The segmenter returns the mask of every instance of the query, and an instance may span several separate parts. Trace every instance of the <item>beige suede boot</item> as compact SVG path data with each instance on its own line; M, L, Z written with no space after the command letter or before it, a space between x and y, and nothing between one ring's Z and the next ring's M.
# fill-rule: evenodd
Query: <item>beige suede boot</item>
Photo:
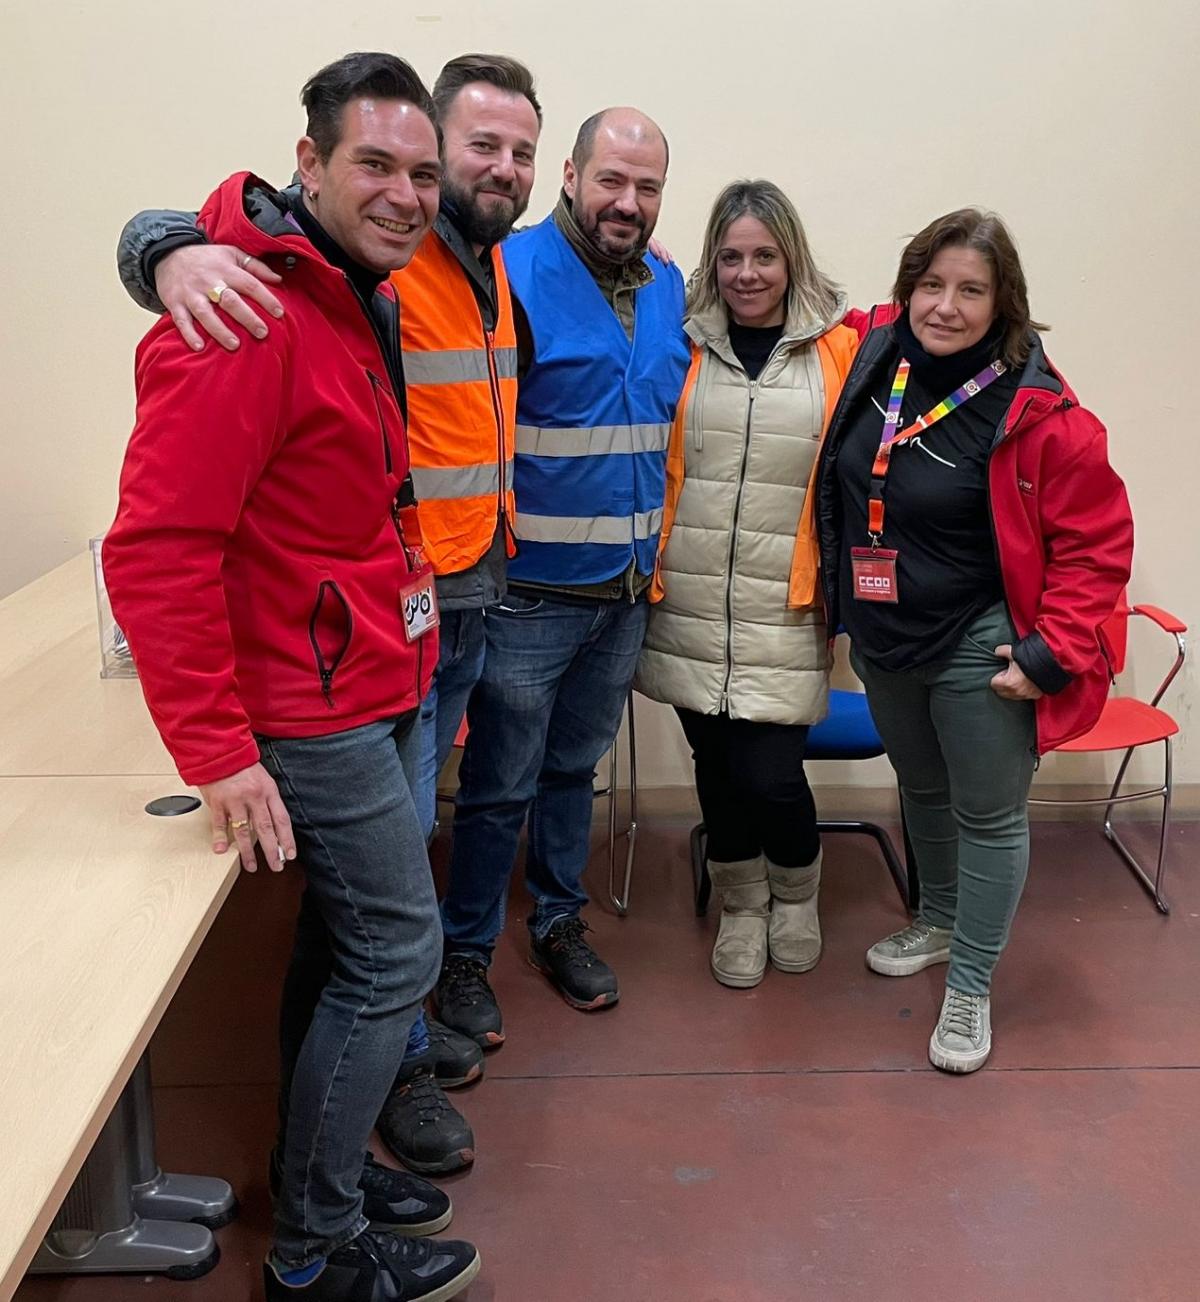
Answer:
M810 866L799 868L783 868L768 861L769 886L772 899L772 906L769 927L769 950L771 963L780 971L796 973L808 971L816 965L821 955L822 944L818 913L818 893L821 869L821 852Z
M765 859L760 855L756 859L723 863L709 861L708 868L712 881L723 899L718 933L711 958L711 970L719 983L736 988L751 988L761 981L767 966L770 893Z

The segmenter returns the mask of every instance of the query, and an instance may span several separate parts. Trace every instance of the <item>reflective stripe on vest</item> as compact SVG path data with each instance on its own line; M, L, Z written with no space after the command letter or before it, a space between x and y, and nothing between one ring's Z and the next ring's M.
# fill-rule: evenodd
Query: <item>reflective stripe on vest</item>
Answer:
M487 494L494 497L499 489L498 468L494 461L477 465L445 468L413 467L411 473L418 501L445 500ZM505 465L505 492L512 491L513 465L511 461Z
M515 523L517 537L523 541L543 543L576 544L627 544L656 537L661 529L663 514L662 507L651 511L637 513L631 517L596 516L592 517L531 515L518 512Z
M500 250L491 251L498 311L495 329L488 337L469 275L435 228L424 240L408 266L392 276L401 301L401 342L408 400L408 430L412 472L425 551L437 575L458 573L472 567L490 548L500 516L512 521L513 442L516 404L517 343L511 296Z
M406 384L452 384L490 381L487 348L449 349L437 352L405 351L404 366ZM495 349L493 353L498 379L516 378L518 361L516 347Z
M664 452L668 445L671 427L669 423L588 427L573 429L544 428L522 425L516 426L515 445L517 454L549 457L577 457L597 455Z

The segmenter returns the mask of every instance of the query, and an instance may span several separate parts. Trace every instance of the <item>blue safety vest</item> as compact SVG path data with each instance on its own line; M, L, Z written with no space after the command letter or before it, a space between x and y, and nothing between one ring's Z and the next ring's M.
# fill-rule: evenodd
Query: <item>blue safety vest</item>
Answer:
M689 362L689 349L682 328L684 292L680 271L646 255L654 280L637 291L633 342L580 259L550 218L504 242L504 259L512 289L527 314L534 341L534 361L518 385L514 469L516 556L508 564L512 580L561 584L592 584L621 574L633 559L642 574L653 572L662 522L668 438Z

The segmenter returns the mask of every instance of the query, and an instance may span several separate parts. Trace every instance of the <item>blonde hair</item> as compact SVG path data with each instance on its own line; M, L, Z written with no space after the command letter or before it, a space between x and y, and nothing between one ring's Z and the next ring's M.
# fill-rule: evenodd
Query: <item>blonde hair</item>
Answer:
M687 315L704 313L722 302L717 283L717 260L722 241L730 225L742 216L751 216L762 222L778 245L785 259L789 273L788 314L790 318L798 309L801 318L826 321L834 311L839 297L839 287L817 267L796 209L781 189L769 180L737 180L724 188L716 198L705 231L700 265L689 284Z

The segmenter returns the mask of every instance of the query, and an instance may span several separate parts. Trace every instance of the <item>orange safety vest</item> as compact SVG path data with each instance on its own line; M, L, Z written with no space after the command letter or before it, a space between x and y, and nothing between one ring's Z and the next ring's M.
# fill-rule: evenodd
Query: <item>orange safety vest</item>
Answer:
M401 300L401 342L407 394L410 459L425 553L437 575L457 573L474 565L491 545L499 517L505 519L509 555L513 553L511 526L514 512L512 487L517 378L517 345L511 295L499 247L492 250L498 313L495 330L486 332L472 286L458 259L435 232L430 232L407 267L391 275Z

